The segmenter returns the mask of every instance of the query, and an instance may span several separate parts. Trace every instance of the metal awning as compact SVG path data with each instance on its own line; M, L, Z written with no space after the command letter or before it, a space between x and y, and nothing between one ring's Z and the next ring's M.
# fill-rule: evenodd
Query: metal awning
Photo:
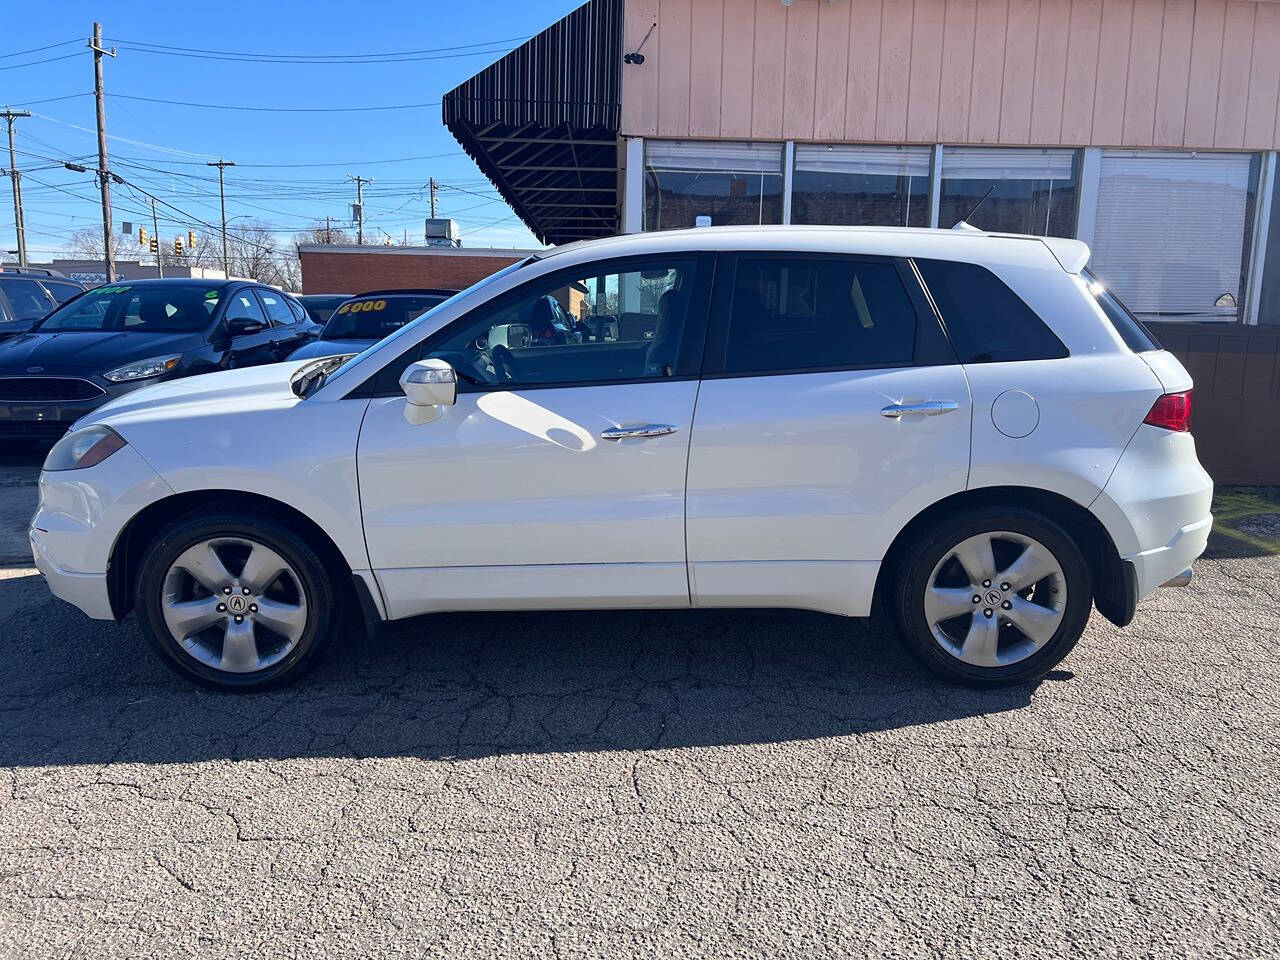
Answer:
M557 244L615 234L618 227L618 139L621 111L622 0L589 0L584 5L443 96L442 112L445 125L529 228L544 243Z

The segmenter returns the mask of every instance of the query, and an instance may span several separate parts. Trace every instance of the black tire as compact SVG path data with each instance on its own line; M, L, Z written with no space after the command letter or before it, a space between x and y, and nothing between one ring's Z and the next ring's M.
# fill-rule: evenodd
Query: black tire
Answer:
M329 644L334 627L343 621L338 609L339 595L314 547L274 517L242 510L209 508L176 518L156 536L144 555L135 587L135 605L142 634L166 664L180 675L216 690L242 692L255 692L279 687L300 679L321 660ZM289 564L293 587L305 598L306 620L300 636L283 658L257 671L232 673L203 663L183 648L168 627L162 610L166 577L175 561L189 548L211 538L245 538L270 548Z
M1081 550L1069 534L1053 520L1024 508L980 508L952 516L923 532L900 556L890 593L891 606L906 648L927 668L946 679L966 685L989 687L1024 683L1040 679L1062 661L1080 639L1090 615L1093 597L1090 573ZM1059 625L1050 638L1032 654L1011 664L989 667L977 666L957 658L933 633L925 613L925 593L935 569L955 547L972 536L1002 530L1032 538L1049 550L1065 577L1066 598ZM978 608L970 616L982 616Z

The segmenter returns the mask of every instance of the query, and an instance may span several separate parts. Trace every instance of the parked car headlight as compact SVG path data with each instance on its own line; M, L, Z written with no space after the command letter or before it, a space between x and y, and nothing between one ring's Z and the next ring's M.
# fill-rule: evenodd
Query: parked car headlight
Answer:
M99 463L126 445L126 441L110 428L102 425L91 426L65 434L52 448L47 456L43 467L44 471L60 471L86 468Z
M181 355L172 355L145 359L118 367L103 374L104 378L113 382L125 382L155 377L169 372L175 368L181 359Z

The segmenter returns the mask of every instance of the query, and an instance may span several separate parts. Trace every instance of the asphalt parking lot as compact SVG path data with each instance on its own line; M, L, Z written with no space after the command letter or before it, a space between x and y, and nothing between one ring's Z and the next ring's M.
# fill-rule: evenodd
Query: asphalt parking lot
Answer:
M933 683L897 650L885 626L784 611L440 616L391 627L376 644L354 635L303 687L245 698L208 693L179 681L146 650L133 623L96 624L50 596L31 566L23 528L34 503L37 455L0 458L0 956L456 956L843 957L1280 956L1280 557L1270 554L1280 502L1242 492L1223 501L1236 533L1218 539L1189 590L1163 592L1145 602L1134 625L1121 632L1095 616L1082 643L1058 672L1037 686L982 693Z

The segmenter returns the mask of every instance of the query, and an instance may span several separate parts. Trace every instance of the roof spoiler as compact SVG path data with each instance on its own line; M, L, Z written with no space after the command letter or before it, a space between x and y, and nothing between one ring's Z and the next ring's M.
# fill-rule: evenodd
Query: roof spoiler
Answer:
M1073 239L1054 237L1041 237L1040 240L1044 243L1066 272L1078 275L1088 262L1090 255L1090 248L1085 242Z

